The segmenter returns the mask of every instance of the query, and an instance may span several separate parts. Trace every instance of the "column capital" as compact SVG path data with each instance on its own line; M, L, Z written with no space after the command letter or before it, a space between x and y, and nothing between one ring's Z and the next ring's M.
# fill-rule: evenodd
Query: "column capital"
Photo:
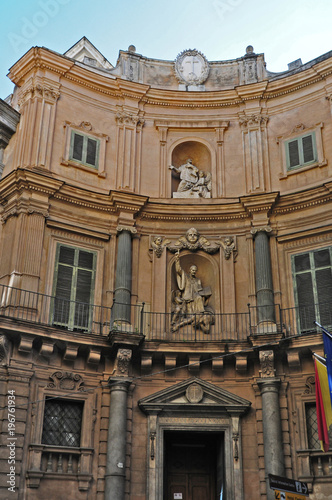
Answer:
M262 395L266 393L279 393L279 391L281 384L281 380L282 379L278 378L273 377L275 378L266 378L257 380L257 384L259 387Z
M266 226L254 227L252 227L250 231L250 233L254 236L255 236L260 232L264 232L268 234L272 233L272 227L268 225L264 225Z
M132 379L127 378L123 377L109 377L107 384L110 389L110 392L115 391L121 391L128 392L128 390L132 382Z
M117 233L121 233L122 231L126 231L131 233L132 234L136 234L137 232L137 231L136 227L127 225L120 225L120 223L117 227Z

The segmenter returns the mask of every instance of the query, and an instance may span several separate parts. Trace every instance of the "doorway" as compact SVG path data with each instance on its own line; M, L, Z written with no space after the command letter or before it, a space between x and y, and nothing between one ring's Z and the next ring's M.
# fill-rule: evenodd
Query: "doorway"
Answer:
M164 437L165 446L164 471L165 475L164 480L164 500L227 500L223 494L224 472L224 433L206 432L165 431Z

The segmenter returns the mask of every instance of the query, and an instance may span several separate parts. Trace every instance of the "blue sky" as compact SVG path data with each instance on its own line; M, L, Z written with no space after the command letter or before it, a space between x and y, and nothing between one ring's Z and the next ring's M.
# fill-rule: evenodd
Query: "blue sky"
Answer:
M1 18L0 97L4 98L12 92L13 85L6 76L10 67L27 51L33 46L44 46L62 54L83 36L87 37L114 66L120 49L125 51L131 44L135 45L138 53L147 57L174 60L179 53L186 49L195 48L203 52L209 61L233 59L244 55L246 46L253 45L256 53L264 53L268 70L277 72L286 70L289 62L299 58L306 62L332 49L332 2L328 0L275 0L169 0L162 2L156 0L46 0L1 0Z

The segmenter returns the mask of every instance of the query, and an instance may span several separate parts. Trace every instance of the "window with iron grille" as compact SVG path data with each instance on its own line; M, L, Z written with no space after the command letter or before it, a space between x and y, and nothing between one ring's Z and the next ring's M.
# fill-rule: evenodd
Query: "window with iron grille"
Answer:
M56 256L53 294L55 297L52 304L52 324L65 327L71 330L82 330L87 331L91 328L93 296L96 264L96 253L82 249L58 244L56 252Z
M290 170L298 168L309 165L317 161L316 141L314 132L312 132L292 139L285 142L286 153L286 157L287 169Z
M308 449L320 449L320 443L318 435L317 418L316 407L315 403L307 403L305 406L306 423L308 443Z
M42 437L42 444L58 446L76 447L80 447L82 417L83 411L83 402L78 402L46 398L45 403L44 417Z
M332 247L330 247L296 255L292 257L292 268L294 284L295 302L297 307L298 319L301 332L313 330L314 326L314 321L317 321L326 327L331 327L332 323L332 311L331 307L332 297Z
M98 165L100 141L94 138L84 134L72 131L71 136L69 159L97 169Z

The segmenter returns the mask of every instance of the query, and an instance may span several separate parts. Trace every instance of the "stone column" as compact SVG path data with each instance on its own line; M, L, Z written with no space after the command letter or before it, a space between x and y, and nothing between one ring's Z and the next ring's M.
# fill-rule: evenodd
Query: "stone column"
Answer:
M272 277L271 256L270 258L269 238L267 232L271 232L271 227L265 227L260 229L253 229L252 232L255 236L255 252L256 274L256 292L258 312L258 323L266 322L269 323L275 323L274 299Z
M275 377L273 368L274 362L274 355L273 351L260 351L260 358L262 370L261 373L261 379L257 382L261 392L262 402L263 431L265 471L267 494L267 500L275 500L274 491L269 488L268 478L268 474L285 476L285 470L283 446L283 440L281 422L281 417L279 401L279 395L280 379Z
M118 377L116 378L110 378L108 383L111 392L111 396L107 445L107 455L105 481L105 500L124 500L125 492L126 441L127 423L127 399L128 389L131 383L130 379Z
M116 274L114 299L115 305L113 309L113 316L112 318L113 322L124 322L130 324L131 320L131 295L132 273L132 250L131 233L136 231L136 229L131 227L119 226L118 229L118 242L117 257Z

